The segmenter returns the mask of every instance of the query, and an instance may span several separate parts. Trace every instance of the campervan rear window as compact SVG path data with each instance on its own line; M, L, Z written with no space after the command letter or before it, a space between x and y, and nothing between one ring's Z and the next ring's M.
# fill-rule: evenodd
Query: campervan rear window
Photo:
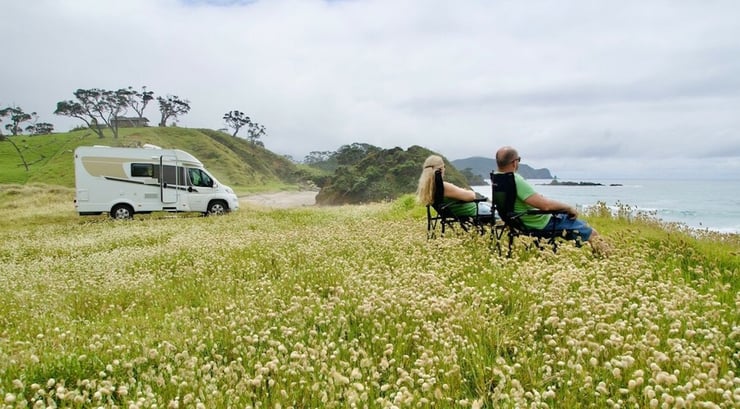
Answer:
M143 163L131 163L131 177L142 177L159 178L159 165Z

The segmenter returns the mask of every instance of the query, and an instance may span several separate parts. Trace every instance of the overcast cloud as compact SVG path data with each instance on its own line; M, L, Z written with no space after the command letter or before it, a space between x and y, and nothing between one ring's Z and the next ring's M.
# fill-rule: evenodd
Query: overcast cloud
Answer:
M345 144L360 142L387 148L421 145L452 159L492 155L501 145L514 145L529 166L546 167L562 178L653 177L740 178L740 2L733 0L612 1L374 0L265 0L249 1L145 0L106 1L92 0L1 0L3 13L0 35L5 41L0 80L0 107L16 105L65 132L82 121L52 115L58 101L72 99L76 88L147 88L159 96L173 94L189 100L193 109L178 122L183 127L224 128L223 115L230 110L242 110L268 129L263 141L268 149L301 160L311 151L333 151ZM153 126L160 120L156 101L145 112Z

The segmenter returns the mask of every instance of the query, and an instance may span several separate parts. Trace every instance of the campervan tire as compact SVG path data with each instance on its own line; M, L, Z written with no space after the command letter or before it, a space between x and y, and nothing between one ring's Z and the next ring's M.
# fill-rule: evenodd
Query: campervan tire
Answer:
M215 200L210 202L208 208L207 215L221 215L225 214L228 210L228 208L225 202L220 200Z
M132 207L126 204L116 204L111 210L110 214L111 218L118 220L126 220L133 219L134 212Z

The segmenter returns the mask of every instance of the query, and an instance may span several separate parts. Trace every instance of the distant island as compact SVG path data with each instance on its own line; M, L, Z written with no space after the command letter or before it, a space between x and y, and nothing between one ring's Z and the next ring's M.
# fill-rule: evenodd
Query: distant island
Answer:
M557 179L553 179L550 183L541 185L546 185L569 186L606 186L602 183L590 182L586 182L560 181ZM608 186L622 186L622 184L614 183Z
M594 182L584 182L560 181L557 179L553 179L548 185L574 186L604 186L603 184Z

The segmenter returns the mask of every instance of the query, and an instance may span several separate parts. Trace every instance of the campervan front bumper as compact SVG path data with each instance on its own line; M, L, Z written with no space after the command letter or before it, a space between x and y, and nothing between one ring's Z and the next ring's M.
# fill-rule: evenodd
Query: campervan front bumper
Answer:
M232 212L239 209L239 201L238 197L234 194L229 196L229 201L228 199L229 204L229 208Z

